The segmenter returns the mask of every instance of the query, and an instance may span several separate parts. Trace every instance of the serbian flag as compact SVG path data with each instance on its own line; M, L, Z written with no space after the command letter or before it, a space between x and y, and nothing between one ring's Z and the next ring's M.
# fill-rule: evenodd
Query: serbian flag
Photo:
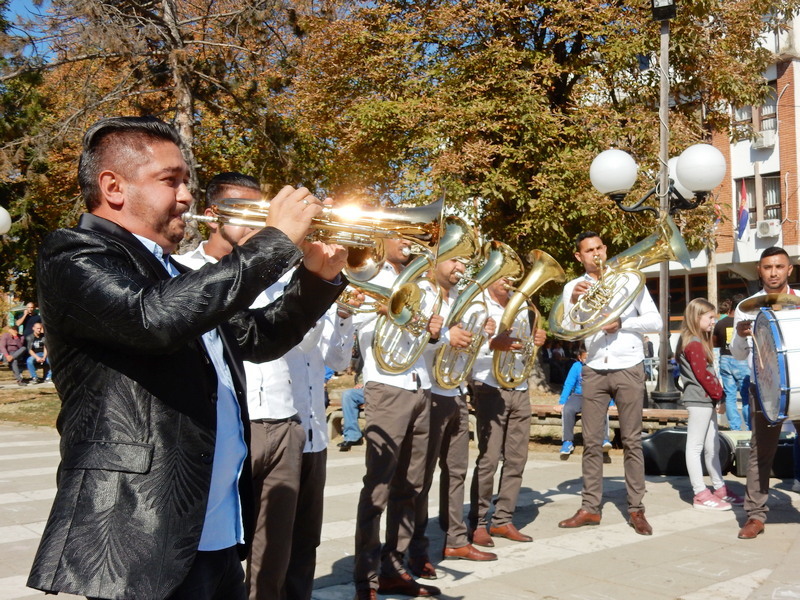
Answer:
M749 208L747 198L747 190L744 177L741 182L740 200L737 221L738 240L742 240L745 239L745 235L749 233Z

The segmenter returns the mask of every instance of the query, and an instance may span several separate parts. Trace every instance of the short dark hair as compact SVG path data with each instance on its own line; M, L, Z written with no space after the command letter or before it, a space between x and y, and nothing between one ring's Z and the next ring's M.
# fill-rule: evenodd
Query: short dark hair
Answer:
M734 305L734 301L730 298L725 298L720 302L719 307L719 313L726 314L730 312Z
M783 255L787 257L791 262L789 255L786 250L781 247L776 246L772 246L765 249L762 253L759 261L766 258L777 255Z
M227 187L237 187L255 190L261 193L261 187L259 181L255 178L251 176L237 172L224 172L214 176L209 182L207 186L205 195L206 209L215 201L223 197Z
M154 141L169 141L181 147L181 141L176 129L165 122L151 116L143 117L117 117L102 119L91 126L84 135L78 170L78 181L87 210L92 211L100 205L100 192L97 179L100 173L106 168L111 160L117 161L116 168L123 169L138 168L144 162L140 157L148 145Z
M593 231L584 231L578 235L575 239L575 247L576 251L580 251L580 244L583 240L596 237L600 238L599 234Z

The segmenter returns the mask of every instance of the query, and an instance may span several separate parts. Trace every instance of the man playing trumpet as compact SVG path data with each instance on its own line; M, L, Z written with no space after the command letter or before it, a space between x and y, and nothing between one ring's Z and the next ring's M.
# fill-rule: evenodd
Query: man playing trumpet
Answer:
M643 499L645 492L644 463L641 440L643 408L643 394L645 389L643 333L660 330L662 322L658 311L645 286L621 314L619 318L607 324L585 340L588 357L583 370L583 387L582 426L584 446L582 461L583 486L581 507L574 516L559 523L559 527L570 528L600 524L602 504L603 444L608 406L613 397L618 408L620 428L624 453L624 466L630 524L639 535L652 535L652 529L644 515ZM600 280L607 257L607 250L599 235L593 232L584 232L577 237L575 257L585 269L584 275L571 281L565 287L562 294L564 314L568 315L574 304ZM566 322L562 326L571 328Z
M495 554L481 551L469 543L467 528L463 516L465 482L469 458L469 415L465 391L466 383L451 389L446 389L438 385L435 378L434 356L441 344L448 344L454 348L465 349L471 345L473 333L456 324L448 329L443 328L435 343L429 345L423 354L432 381L430 427L424 485L416 503L416 526L409 550L409 566L416 576L434 580L437 576L429 558L429 541L425 533L428 522L428 500L437 462L441 466L439 514L439 525L446 535L443 555L444 559L461 559L475 561L490 561L498 559ZM433 272L435 283L441 290L443 303L440 313L445 322L458 295L457 284L464 274L465 266L460 260L451 259L439 262ZM488 336L494 333L494 320L488 319L485 328ZM427 293L432 296L436 293L431 290Z
M519 542L531 542L532 538L518 530L512 522L527 460L530 435L531 404L526 380L514 389L503 389L493 374L493 356L495 350L506 351L522 349L521 344L506 332L500 332L482 346L473 368L473 384L479 454L475 466L471 490L469 522L473 532L472 542L476 545L494 547L493 537L500 537ZM490 317L496 322L500 321L510 297L509 279L502 277L489 285L485 298ZM490 524L488 514L492 500L495 474L502 457L503 464L497 497L494 502L494 515ZM540 329L534 332L534 345L543 346L547 332Z

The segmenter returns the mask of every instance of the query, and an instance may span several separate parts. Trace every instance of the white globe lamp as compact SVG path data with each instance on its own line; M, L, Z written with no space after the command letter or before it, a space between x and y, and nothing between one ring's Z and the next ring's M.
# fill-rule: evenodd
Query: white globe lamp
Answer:
M10 230L11 224L11 217L8 211L4 208L0 206L0 235L4 235Z
M709 192L721 183L725 175L727 167L724 157L719 150L708 144L696 144L686 149L677 160L676 171L677 179L687 188L696 193Z
M694 196L694 192L685 186L677 176L677 164L679 159L678 157L674 157L668 160L668 166L669 178L673 181L672 186L684 199L689 200Z
M632 157L626 152L614 149L601 152L592 162L590 169L590 180L595 189L602 194L614 196L623 196L628 193L635 183L638 172L638 166Z

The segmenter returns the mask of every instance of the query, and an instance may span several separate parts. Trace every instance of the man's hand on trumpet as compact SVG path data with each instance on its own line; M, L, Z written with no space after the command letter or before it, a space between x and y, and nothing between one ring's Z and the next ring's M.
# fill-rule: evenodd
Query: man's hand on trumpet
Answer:
M470 346L473 336L471 332L463 328L461 324L457 324L449 329L449 339L450 345L456 348L466 348Z
M519 350L523 347L518 338L510 336L510 329L497 335L490 340L489 347L492 350L503 351L505 352L510 351Z
M312 242L305 241L298 245L304 253L303 263L307 270L321 278L330 281L334 281L341 271L346 266L347 258L347 249L339 245L328 244L316 241Z
M270 202L265 225L269 227L276 227L290 238L292 242L299 246L311 231L311 221L322 212L323 204L304 187L296 188L289 186L284 186Z

